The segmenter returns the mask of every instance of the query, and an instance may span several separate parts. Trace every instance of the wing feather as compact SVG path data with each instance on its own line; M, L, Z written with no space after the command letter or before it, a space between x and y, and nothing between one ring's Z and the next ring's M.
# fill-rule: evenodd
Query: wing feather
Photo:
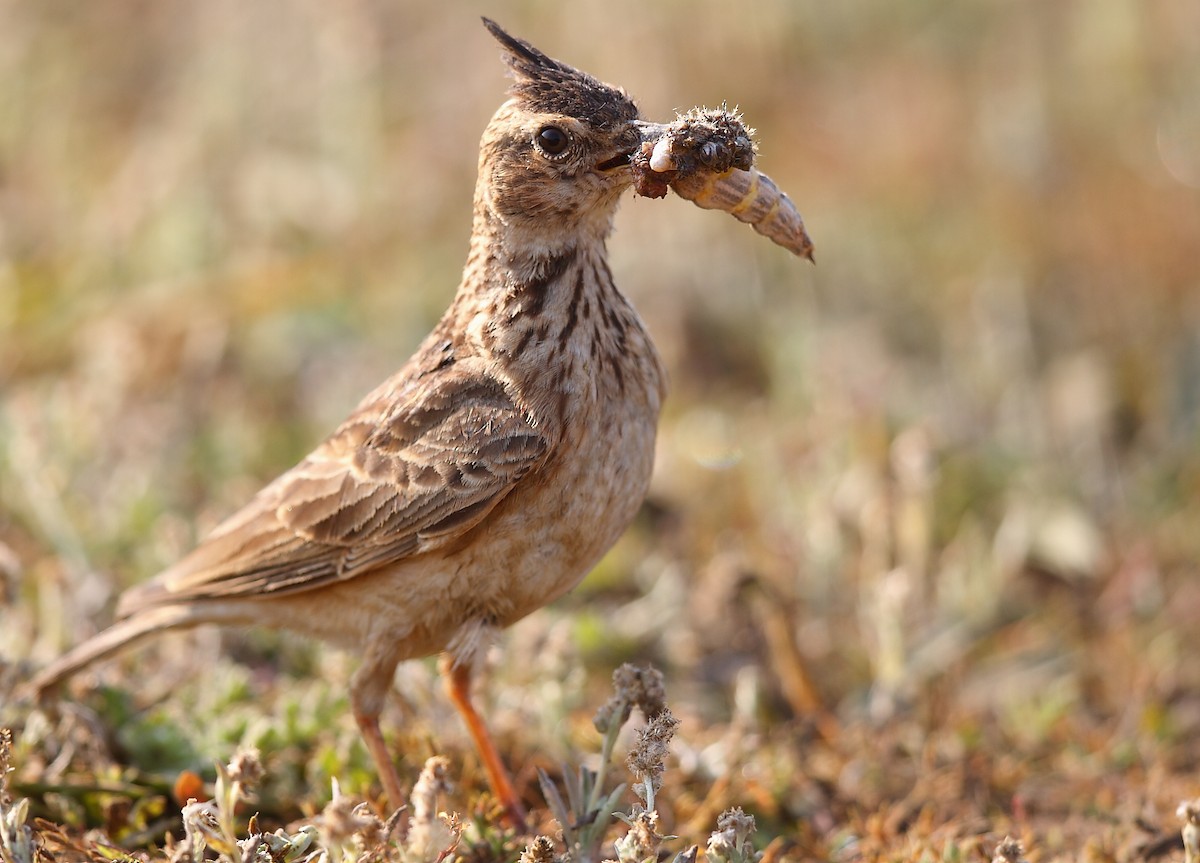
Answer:
M123 613L167 601L300 592L358 575L446 545L479 523L528 473L543 464L550 445L499 381L462 362L418 383L382 387L308 457L265 488L248 505L225 521L189 555L151 582L128 593L122 603Z

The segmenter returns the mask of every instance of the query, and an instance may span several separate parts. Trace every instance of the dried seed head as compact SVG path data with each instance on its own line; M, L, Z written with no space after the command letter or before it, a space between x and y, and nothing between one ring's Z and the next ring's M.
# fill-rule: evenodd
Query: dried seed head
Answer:
M410 826L405 842L405 853L402 859L424 861L438 861L445 860L457 845L464 827L456 813L440 813L434 818L420 822L414 821Z
M1024 852L1023 844L1018 840L1010 836L1006 836L996 847L992 861L992 863L1022 863Z
M614 695L594 714L593 723L599 732L605 735L614 724L619 727L629 720L633 706L637 706L649 720L667 707L662 673L650 666L638 667L626 662L613 672Z
M556 863L556 856L552 839L543 835L538 835L530 842L519 858L519 863Z
M693 845L677 853L672 863L695 863L698 855L698 845Z
M634 787L641 793L640 784L648 780L653 791L657 792L661 787L663 775L665 771L665 760L669 752L669 743L679 722L665 706L659 713L652 718L644 728L639 730L637 741L629 754L627 761L629 768L640 785Z
M376 815L370 804L362 802L353 810L352 815L359 821L358 836L365 848L370 849L376 848L384 843L389 835L386 823Z
M625 835L614 844L619 863L640 863L644 861L657 859L657 849L663 838L656 830L658 817L658 812L642 810L633 815L629 822L629 828Z
M410 795L411 818L405 846L413 859L424 860L445 859L442 855L457 844L462 828L456 815L439 812L437 806L438 796L451 790L448 759L442 756L428 758Z
M336 790L332 799L322 811L320 822L320 834L324 845L344 845L356 836L360 837L364 845L369 848L379 844L384 834L384 827L382 822L374 813L367 803L355 803L353 799L340 794Z
M435 859L445 859L442 855L457 844L463 829L456 816L438 812L438 796L450 791L450 761L441 755L435 755L426 761L408 802L413 815L408 827L405 859L424 861Z
M756 829L754 818L746 814L739 806L725 811L718 817L717 830L712 833L708 841L706 858L717 863L752 863L762 856L755 852L751 839Z
M203 847L209 840L221 838L221 831L218 808L215 802L211 801L200 802L192 799L180 810L185 830L185 839L194 847Z
M593 718L594 727L602 734L606 734L613 726L620 727L628 720L632 710L632 705L615 697L613 697L598 709Z
M666 708L665 691L662 674L651 666L639 667L624 663L614 674L614 685L617 695L636 705L649 720Z
M339 794L335 794L331 801L325 806L322 812L320 824L320 831L324 845L335 844L342 844L350 840L358 828L358 821L354 814L355 803L349 798Z
M427 760L411 793L410 801L414 823L431 820L437 811L437 795L451 791L451 786L448 778L449 770L449 760L443 756L433 756Z
M238 783L247 789L256 787L262 780L264 773L259 750L254 747L246 747L238 750L228 765L228 775L231 780Z
M739 807L734 807L723 812L718 818L717 825L720 831L731 831L741 838L748 838L756 831L756 823L753 816L747 814Z

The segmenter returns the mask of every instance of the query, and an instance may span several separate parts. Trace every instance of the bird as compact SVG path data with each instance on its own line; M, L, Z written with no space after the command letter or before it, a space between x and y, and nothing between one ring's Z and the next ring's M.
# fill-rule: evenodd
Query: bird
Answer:
M606 247L619 199L632 183L631 155L663 128L644 120L627 92L550 57L485 17L482 23L499 44L512 81L507 99L490 120L481 138L469 250L460 284L445 314L401 369L368 394L339 426L305 458L263 488L178 562L120 597L115 623L44 668L30 683L43 697L83 667L157 634L207 624L268 627L296 631L351 651L361 659L349 682L351 708L391 806L402 804L402 784L381 732L380 715L400 661L436 655L450 696L478 750L492 789L512 824L523 825L523 805L470 693L472 671L493 634L563 595L581 581L630 524L647 494L667 374L642 318L614 282Z

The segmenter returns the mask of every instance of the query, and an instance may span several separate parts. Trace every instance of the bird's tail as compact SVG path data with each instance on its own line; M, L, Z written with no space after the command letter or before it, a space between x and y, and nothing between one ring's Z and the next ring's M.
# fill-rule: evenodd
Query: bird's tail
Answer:
M167 605L146 609L114 625L75 647L38 673L29 683L30 694L39 699L49 695L56 686L85 667L163 631L187 628L204 623L222 622L219 615L215 615L210 608L182 605Z

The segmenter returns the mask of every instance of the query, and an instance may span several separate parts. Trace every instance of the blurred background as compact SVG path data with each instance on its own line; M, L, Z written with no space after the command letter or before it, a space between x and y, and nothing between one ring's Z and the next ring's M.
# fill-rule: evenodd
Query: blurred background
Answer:
M578 591L510 631L483 692L513 762L555 761L587 738L611 670L623 660L654 661L683 724L678 744L679 817L700 817L718 793L753 810L768 829L822 846L879 812L896 832L931 805L939 823L971 813L1019 825L1041 814L1162 811L1200 763L1200 642L1200 6L1190 0L756 2L426 3L343 0L0 3L0 691L109 620L116 592L155 573L326 434L362 396L406 359L452 298L467 248L479 135L508 87L496 46L478 22L482 13L551 54L627 89L653 120L699 105L738 104L759 135L760 164L799 205L817 246L814 269L728 217L677 200L627 199L609 244L614 272L661 346L672 376L651 497L632 531ZM165 640L96 672L114 688L92 698L122 763L206 767L248 736L281 756L279 772L320 798L332 773L361 790L372 780L344 702L352 660L275 635L202 633ZM403 668L395 711L413 775L429 750L458 752L468 787L480 774L426 662ZM25 729L23 763L35 774L44 732Z

